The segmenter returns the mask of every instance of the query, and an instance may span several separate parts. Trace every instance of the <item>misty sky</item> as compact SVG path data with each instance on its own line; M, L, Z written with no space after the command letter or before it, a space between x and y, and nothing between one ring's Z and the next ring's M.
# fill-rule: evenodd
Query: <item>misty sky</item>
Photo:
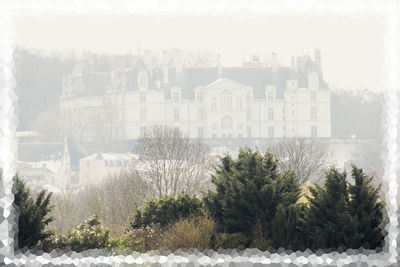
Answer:
M104 53L126 53L130 50L135 54L139 46L141 49L160 50L175 47L185 50L208 50L221 53L223 66L241 65L243 51L249 51L264 56L276 51L280 65L289 65L291 56L301 55L308 52L313 56L314 47L321 47L323 75L331 86L351 89L356 88L367 88L373 90L381 90L384 86L384 79L383 27L379 18L362 16L344 17L337 16L299 17L254 16L250 17L170 16L127 16L47 16L42 15L21 17L15 21L15 33L17 45L27 48L37 48L50 51L75 50L79 52L85 50Z

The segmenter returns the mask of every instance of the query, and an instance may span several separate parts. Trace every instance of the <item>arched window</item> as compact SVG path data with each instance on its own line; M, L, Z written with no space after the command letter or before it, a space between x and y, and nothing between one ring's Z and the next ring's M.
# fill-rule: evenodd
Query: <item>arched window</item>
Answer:
M223 117L223 118L221 122L221 128L224 129L232 129L232 121L231 117L227 116Z
M230 110L232 107L232 94L228 91L223 91L221 95L222 101L221 106L223 110Z

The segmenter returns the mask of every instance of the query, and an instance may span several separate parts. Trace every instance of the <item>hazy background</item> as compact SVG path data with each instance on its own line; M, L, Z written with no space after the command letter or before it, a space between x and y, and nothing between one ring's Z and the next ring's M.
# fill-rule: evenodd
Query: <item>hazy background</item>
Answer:
M174 47L182 50L201 51L208 51L222 54L222 66L240 66L243 62L243 53L253 53L268 61L271 53L277 52L279 65L290 66L291 57L309 53L313 58L315 46L321 48L322 66L325 81L332 90L331 99L331 132L333 144L340 157L352 160L379 179L383 173L383 164L381 160L382 114L384 83L383 25L378 17L359 16L355 17L315 17L254 16L250 17L182 16L176 17L171 15L167 17L153 16L91 16L35 15L21 17L15 21L16 50L15 54L19 117L18 131L36 131L43 135L45 142L57 144L62 148L65 134L62 130L58 109L58 99L61 93L63 75L71 73L83 51L88 51L99 54L100 62L109 62L113 58L112 54L137 54L138 50L150 50L155 52ZM63 211L59 214L69 214L72 221L68 224L61 220L63 227L76 225L76 221L82 219L72 207L71 214ZM79 155L70 145L71 163L77 169L79 158L88 155ZM40 153L33 151L35 157L39 159ZM109 64L103 64L105 69L111 68ZM78 201L80 205L86 201Z
M313 47L321 47L322 64L325 79L332 88L359 89L361 88L381 92L384 85L383 60L382 24L380 17L364 16L349 17L341 16L304 16L298 17L278 16L244 16L238 17L214 16L171 16L136 16L121 15L115 16L107 15L85 16L45 15L26 16L18 18L15 23L16 45L26 48L42 49L47 52L75 51L79 53L86 50L101 53L136 53L138 48L159 51L173 46L183 50L208 50L221 53L223 66L241 65L244 52L258 53L263 58L275 51L278 55L278 60L281 65L290 65L291 57L309 53L313 55Z

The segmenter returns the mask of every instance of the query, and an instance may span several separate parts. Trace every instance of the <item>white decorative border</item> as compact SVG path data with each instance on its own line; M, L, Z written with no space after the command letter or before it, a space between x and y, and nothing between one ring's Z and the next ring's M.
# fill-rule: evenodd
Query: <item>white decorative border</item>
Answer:
M157 0L139 1L115 0L109 1L77 0L71 1L40 0L18 1L8 0L0 2L0 165L4 169L3 189L0 200L0 263L31 266L45 264L59 265L63 264L86 265L103 263L110 264L115 263L142 264L161 263L175 264L192 262L196 265L217 265L235 263L239 266L243 263L259 263L263 264L278 263L284 265L295 264L330 265L343 266L351 263L362 262L377 266L388 265L396 266L398 259L397 241L399 233L397 215L397 188L398 154L397 135L399 111L399 57L400 41L399 18L400 10L398 0L379 1L357 0L315 1L311 0L251 1L226 0L217 2L208 0L198 1L167 1ZM11 192L11 180L15 171L16 131L16 95L13 90L15 86L13 54L13 20L19 16L48 13L57 15L62 14L117 14L137 14L166 16L181 15L193 15L240 16L244 10L247 14L284 15L302 16L307 15L375 15L384 18L385 22L384 42L386 70L385 119L384 124L386 131L384 141L387 151L383 181L388 184L389 191L386 195L389 219L388 234L383 252L378 252L349 250L345 253L332 252L328 253L262 253L256 250L247 250L242 253L233 252L232 254L216 253L203 254L198 252L190 254L182 252L166 255L151 255L134 253L127 256L107 256L104 251L96 250L79 254L73 252L61 255L61 253L35 255L32 251L22 252L13 250L13 233L15 229L15 217L12 211L13 196Z

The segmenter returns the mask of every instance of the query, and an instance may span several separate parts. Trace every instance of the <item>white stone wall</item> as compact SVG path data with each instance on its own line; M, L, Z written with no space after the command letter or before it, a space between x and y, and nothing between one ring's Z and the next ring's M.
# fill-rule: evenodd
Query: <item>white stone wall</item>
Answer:
M288 81L283 100L276 98L276 90L274 86L266 86L264 99L255 99L252 88L228 79L219 79L209 85L195 88L195 100L183 100L181 89L177 87L171 88L171 99L165 99L165 93L161 90L147 90L142 88L136 91L109 92L107 96L94 98L83 97L60 99L60 107L64 119L74 127L84 127L99 109L109 109L112 115L112 139L117 140L135 139L139 138L144 128L149 129L152 125L159 124L173 127L177 127L191 138L199 138L202 133L203 138L231 138L249 137L254 138L285 137L312 137L313 129L317 137L329 138L331 134L330 119L330 90L316 88L318 84L317 76L310 74L309 78L312 88L298 88L297 81ZM88 133L81 133L83 136ZM202 115L198 115L201 110Z

